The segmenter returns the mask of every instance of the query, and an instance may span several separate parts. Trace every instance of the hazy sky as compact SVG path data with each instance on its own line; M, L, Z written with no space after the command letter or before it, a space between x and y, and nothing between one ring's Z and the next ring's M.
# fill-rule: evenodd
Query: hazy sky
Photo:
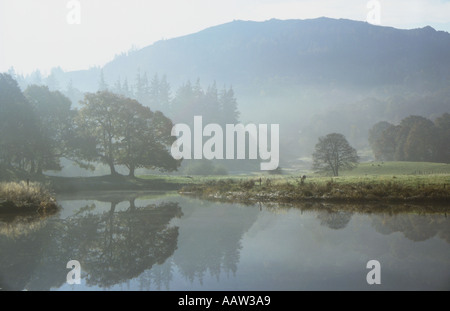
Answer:
M320 17L344 18L365 21L371 9L367 8L369 0L217 0L0 0L0 72L4 72L14 65L16 72L26 74L38 68L45 74L53 67L59 66L65 70L76 70L104 64L113 59L115 55L127 51L133 46L141 48L161 39L167 39L199 31L208 27L228 22L236 19L262 21L273 18L284 19L306 19ZM409 29L429 25L438 30L450 31L450 0L370 0L380 3L380 18L381 26L390 26ZM80 7L79 11L71 4L79 3ZM78 25L76 17L81 17Z

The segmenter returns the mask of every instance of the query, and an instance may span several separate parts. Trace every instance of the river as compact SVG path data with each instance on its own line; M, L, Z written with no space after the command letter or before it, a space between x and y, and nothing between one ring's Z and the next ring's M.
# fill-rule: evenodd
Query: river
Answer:
M14 217L0 218L0 288L7 290L212 290L290 290L450 290L450 220L444 212L430 214L413 212L392 213L389 206L362 213L345 207L328 204L282 205L248 205L212 202L179 195L172 192L147 193L117 192L91 193L59 195L57 199L62 208L59 213L44 219ZM66 265L71 259L80 262L80 284L69 284L67 275L74 271ZM368 275L377 280L379 284L368 284ZM376 260L380 266L366 266L370 260Z

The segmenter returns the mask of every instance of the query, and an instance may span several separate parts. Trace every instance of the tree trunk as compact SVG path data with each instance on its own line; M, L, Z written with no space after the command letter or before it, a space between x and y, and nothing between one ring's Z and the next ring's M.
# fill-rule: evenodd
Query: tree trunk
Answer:
M39 161L36 169L36 174L38 175L42 175L43 171L42 166L42 161Z
M135 175L135 167L134 165L130 165L129 170L129 177L133 177L134 179Z
M115 169L114 163L111 161L110 160L108 164L110 167L111 175L117 175L117 173Z
M136 210L135 201L135 199L133 198L129 200L130 205L129 209L132 210Z

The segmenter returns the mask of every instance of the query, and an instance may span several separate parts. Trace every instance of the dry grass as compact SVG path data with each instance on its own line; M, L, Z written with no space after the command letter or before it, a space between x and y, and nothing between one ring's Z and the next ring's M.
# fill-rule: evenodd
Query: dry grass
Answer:
M0 212L22 212L33 211L42 214L46 214L56 212L59 208L54 198L48 189L43 184L35 182L28 183L23 181L21 182L4 182L0 183Z
M253 180L224 180L210 181L200 184L186 186L182 189L181 193L190 193L205 198L212 198L233 201L283 202L316 201L364 202L371 201L379 202L383 201L400 202L423 201L437 201L448 202L450 198L450 179L448 174L441 176L398 176L370 177L308 178L303 184L299 178L292 177L285 177L262 180L261 185Z

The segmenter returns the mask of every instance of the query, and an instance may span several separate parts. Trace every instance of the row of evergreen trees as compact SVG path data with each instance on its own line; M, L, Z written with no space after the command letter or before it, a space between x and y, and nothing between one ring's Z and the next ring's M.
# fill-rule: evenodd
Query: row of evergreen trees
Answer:
M194 115L201 115L205 123L234 124L239 122L239 113L236 98L232 87L227 88L224 86L220 91L217 87L215 82L210 85L205 89L202 87L199 78L194 85L189 81L180 86L174 95L165 75L161 77L156 73L152 79L148 79L146 72L142 74L138 71L134 84L130 85L127 79L122 80L119 78L111 87L106 83L102 71L99 80L99 91L109 90L117 94L136 99L145 106L147 106L156 111L160 111L171 118L176 123L191 123Z
M202 115L205 123L234 124L239 123L239 115L238 106L233 87L226 87L218 88L215 82L203 88L199 79L194 83L187 81L174 92L165 75L156 74L152 77L148 76L146 72L137 71L133 79L119 78L113 83L107 83L107 77L101 68L96 86L98 91L108 91L133 99L155 111L161 111L175 123L191 123L194 115ZM19 84L21 89L25 90L28 85L47 85L50 91L59 91L71 100L74 107L79 107L79 102L84 99L84 92L79 90L71 81L65 83L60 80L64 73L61 68L53 68L51 72L46 78L38 70L26 77L16 73L12 66L7 73Z

